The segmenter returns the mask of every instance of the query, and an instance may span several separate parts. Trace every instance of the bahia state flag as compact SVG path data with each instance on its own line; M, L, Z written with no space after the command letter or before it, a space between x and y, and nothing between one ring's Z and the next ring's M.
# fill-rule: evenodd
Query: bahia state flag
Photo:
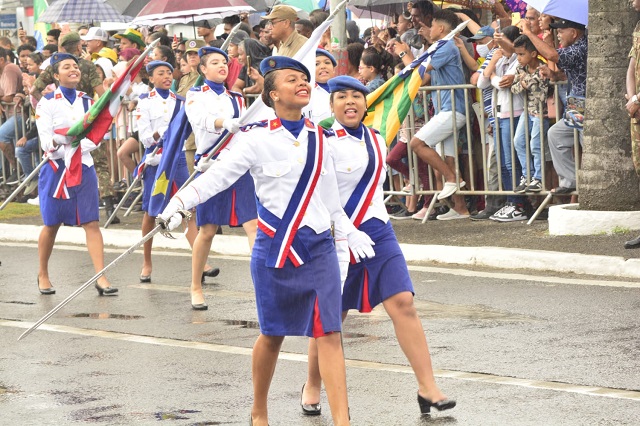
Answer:
M461 24L449 33L446 37L431 45L429 49L404 68L401 72L392 77L384 84L367 96L368 111L363 124L379 131L381 135L386 141L387 145L391 144L410 109L420 87L425 73L430 63L432 55L443 45L466 27L468 21Z
M65 147L65 170L63 174L61 183L64 190L57 193L66 193L67 188L79 185L82 180L82 155L81 140L87 139L98 145L103 139L111 125L123 98L132 82L144 64L144 59L152 50L156 43L152 43L139 57L135 62L131 62L124 73L112 84L111 88L102 95L91 107L82 120L68 129L57 129L56 133L74 137L72 143Z
M192 134L192 127L186 115L184 105L172 119L164 135L159 144L162 144L162 156L156 172L155 181L150 199L148 212L149 216L154 217L161 214L171 198L179 189L176 179L183 148L185 140Z

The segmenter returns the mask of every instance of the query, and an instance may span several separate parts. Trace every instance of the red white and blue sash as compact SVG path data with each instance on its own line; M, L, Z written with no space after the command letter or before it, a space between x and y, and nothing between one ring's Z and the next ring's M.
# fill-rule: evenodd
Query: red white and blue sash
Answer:
M289 203L281 219L270 213L258 202L258 227L266 234L272 238L266 262L266 267L283 268L288 258L296 268L310 260L309 252L295 236L320 177L323 163L323 130L316 126L316 132L308 131L308 146L306 163ZM307 128L312 124L306 120Z
M371 129L365 127L363 131L364 139L369 159L365 172L351 195L344 208L345 212L357 229L359 227L371 203L384 169L383 170L384 161L381 150L376 138L375 132ZM341 129L335 133L339 136L340 131L345 132Z

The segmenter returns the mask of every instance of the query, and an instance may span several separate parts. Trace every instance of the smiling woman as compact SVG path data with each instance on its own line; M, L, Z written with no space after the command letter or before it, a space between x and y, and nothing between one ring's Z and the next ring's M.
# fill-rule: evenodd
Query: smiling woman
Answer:
M253 425L267 425L267 396L284 336L311 336L317 341L319 368L325 383L334 425L349 425L345 366L341 343L340 275L337 257L330 229L333 220L337 234L344 235L356 258L372 257L374 253L367 235L355 228L340 206L335 172L327 144L332 135L302 116L302 110L309 102L311 92L309 71L302 63L286 57L272 56L263 60L260 67L264 78L263 102L275 110L276 118L251 124L235 135L235 145L205 173L173 197L160 218L168 222L169 229L179 221L176 215L179 209L190 209L226 189L247 171L251 173L255 186L255 196L258 209L258 231L252 252L251 271L256 297L260 334L253 348L252 368L254 389L254 401L251 416Z
M101 271L104 267L103 240L98 224L99 214L99 199L97 178L90 152L98 146L89 140L82 140L76 148L71 145L73 138L56 132L56 130L67 128L81 119L88 110L93 99L76 90L81 78L77 57L66 53L54 53L50 59L54 77L59 83L59 87L53 92L41 99L36 108L36 123L42 148L49 158L49 165L42 168L39 177L39 200L44 225L38 241L39 262L38 287L41 294L55 294L49 278L48 265L60 224L82 226L86 233L87 247L96 272ZM72 156L76 149L82 152L81 176L75 177L79 184L68 188L64 177L72 172L66 168L63 159L67 155ZM115 295L118 290L110 286L106 277L102 276L95 285L99 295Z

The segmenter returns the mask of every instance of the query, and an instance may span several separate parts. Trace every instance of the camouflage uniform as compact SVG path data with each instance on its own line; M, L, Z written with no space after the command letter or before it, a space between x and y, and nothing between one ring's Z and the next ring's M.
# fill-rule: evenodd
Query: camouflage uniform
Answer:
M83 59L79 59L79 68L81 72L81 80L76 89L86 93L93 98L94 94L94 87L102 85L102 81L96 70L96 66L91 62ZM51 66L49 66L41 73L34 83L34 90L41 92L49 85L56 82L53 76L53 71Z
M635 118L631 118L631 122L630 126L631 132L632 158L635 170L638 175L640 175L640 119ZM636 60L635 73L635 92L640 94L640 22L638 22L633 33L633 46L629 54L629 58L633 58Z

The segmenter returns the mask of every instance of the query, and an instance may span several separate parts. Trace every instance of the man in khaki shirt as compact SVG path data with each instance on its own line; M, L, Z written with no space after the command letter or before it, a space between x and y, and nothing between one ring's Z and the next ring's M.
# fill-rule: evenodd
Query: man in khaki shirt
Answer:
M305 43L308 39L298 33L295 29L295 23L297 19L296 11L291 7L284 5L278 5L273 8L270 14L261 18L268 21L266 27L271 27L271 36L278 49L277 54L281 56L293 57L296 53Z
M198 55L198 51L201 47L205 46L205 42L201 40L190 40L186 42L186 48L185 53L187 62L191 68L191 71L187 74L183 75L178 86L177 94L181 96L186 97L187 92L194 86L200 75L198 71L200 60ZM195 138L193 134L191 134L184 145L187 164L190 174L193 173L195 152L196 152Z

